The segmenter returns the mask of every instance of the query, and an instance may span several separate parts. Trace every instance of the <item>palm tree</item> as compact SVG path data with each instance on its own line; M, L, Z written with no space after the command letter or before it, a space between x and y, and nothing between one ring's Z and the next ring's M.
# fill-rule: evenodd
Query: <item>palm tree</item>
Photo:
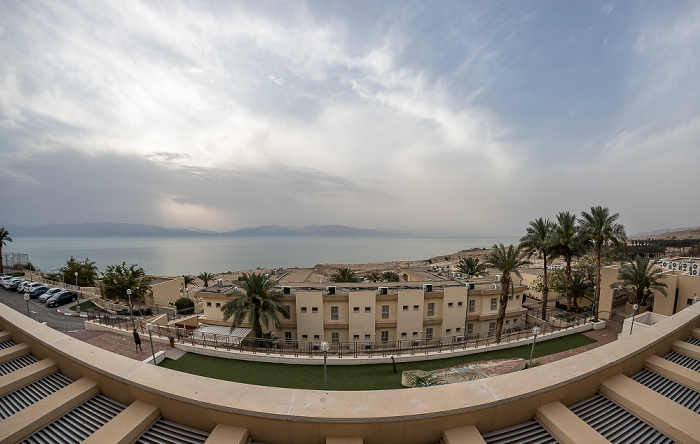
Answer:
M372 282L377 282L381 280L382 278L381 274L377 271L376 270L371 272L367 275L365 277L366 280Z
M193 276L189 275L182 275L184 282L185 288L189 285L193 283L195 279Z
M516 247L510 245L507 250L502 243L498 246L494 245L491 252L487 258L486 263L490 266L497 269L501 274L500 280L501 290L501 294L496 327L496 343L500 342L501 336L509 294L511 289L511 273L522 278L517 268L530 264L526 259L527 252L521 250L520 246Z
M382 279L386 282L398 282L401 280L401 276L397 272L393 271L385 271L382 275Z
M634 261L622 265L618 271L617 281L611 284L611 288L622 288L627 291L631 303L642 306L646 304L652 295L651 290L655 290L668 297L667 289L667 284L660 281L663 277L663 270L655 266L655 262L641 256L636 256Z
M201 272L197 277L204 282L203 283L204 288L207 288L210 280L211 280L215 277L213 275L208 273L209 272Z
M456 266L456 270L467 275L476 277L483 276L488 274L486 265L480 262L480 258L467 257L465 258L461 258Z
M273 289L275 283L261 273L244 273L238 279L239 289L234 289L229 295L236 298L226 302L222 308L224 322L232 318L231 330L239 326L247 319L252 329L254 338L258 339L263 337L263 325L269 329L269 320L273 319L274 325L281 324L277 313L281 313L285 317L289 317L289 308L281 302L281 294Z
M608 207L597 206L590 209L590 213L582 212L582 228L588 232L588 234L593 242L596 253L596 263L597 269L594 299L594 321L598 321L600 297L601 277L601 254L603 245L611 243L618 246L627 239L624 227L620 224L615 223L619 216L619 212L611 215Z
M2 246L6 246L6 242L12 242L12 238L9 236L9 232L3 227L1 228L0 229L0 274L4 271L2 259Z
M354 271L353 271L348 268L344 267L342 268L338 268L336 272L332 275L331 280L337 283L349 283L358 282L358 279Z
M578 227L576 216L569 212L560 212L557 216L557 221L550 239L547 243L553 253L564 258L566 264L565 269L567 309L569 313L576 302L573 297L572 284L572 269L571 264L573 257L580 255L585 249L587 237L585 232Z
M543 275L542 280L543 284L542 293L542 315L544 319L546 315L549 288L548 285L548 254L551 260L553 257L553 253L548 245L554 229L554 223L547 219L540 218L530 222L530 226L526 230L526 235L520 239L520 247L524 249L530 258L536 252L543 257Z

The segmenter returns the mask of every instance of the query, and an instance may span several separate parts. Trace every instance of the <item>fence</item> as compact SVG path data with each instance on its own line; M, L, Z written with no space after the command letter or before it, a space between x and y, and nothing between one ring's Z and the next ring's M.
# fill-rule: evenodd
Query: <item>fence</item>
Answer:
M449 352L485 346L495 343L495 331L484 333L444 337L389 341L330 342L329 356L350 357L394 356ZM161 337L172 338L180 343L214 348L244 352L299 356L322 356L321 341L303 341L279 339L249 338L241 338L211 333L198 332L168 325L152 324L152 334ZM104 325L129 331L134 327L143 334L147 334L146 324L142 319L126 318L102 313L88 312L88 320ZM540 335L554 332L581 325L591 320L590 314L571 314L567 322L558 326L540 322ZM507 343L532 337L532 327L537 324L529 324L522 328L514 328L503 332L500 343Z

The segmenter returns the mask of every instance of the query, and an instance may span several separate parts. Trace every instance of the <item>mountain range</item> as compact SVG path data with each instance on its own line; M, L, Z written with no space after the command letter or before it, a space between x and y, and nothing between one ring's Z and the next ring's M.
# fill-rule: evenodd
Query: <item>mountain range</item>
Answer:
M29 227L16 226L7 228L11 236L24 237L176 237L231 236L251 237L262 236L330 236L367 237L406 236L406 234L387 231L359 228L337 225L308 226L300 228L293 228L275 225L269 225L224 232L205 231L176 228L166 228L152 225L121 223L83 223L81 224L52 224Z

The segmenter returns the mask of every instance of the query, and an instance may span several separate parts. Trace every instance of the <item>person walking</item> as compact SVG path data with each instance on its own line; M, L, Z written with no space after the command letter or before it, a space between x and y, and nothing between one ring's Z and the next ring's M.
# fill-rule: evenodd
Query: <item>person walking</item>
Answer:
M136 349L136 351L142 351L141 340L136 328L133 329L133 333Z

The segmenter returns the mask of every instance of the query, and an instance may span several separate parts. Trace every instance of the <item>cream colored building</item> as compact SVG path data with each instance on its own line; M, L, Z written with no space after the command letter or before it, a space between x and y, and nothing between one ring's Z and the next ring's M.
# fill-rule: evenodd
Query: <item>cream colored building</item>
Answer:
M173 303L178 299L185 296L184 289L184 278L180 276L176 277L150 276L153 280L151 284L152 295L151 298L152 300L150 305L168 306Z
M308 341L384 343L398 341L418 342L429 339L450 338L457 342L462 341L465 335L486 333L495 330L500 294L500 287L491 279L469 285L451 281L425 283L417 282L391 283L361 283L330 285L326 284L292 284L279 287L283 303L289 307L289 319L281 319L281 325L274 330L279 338L289 341ZM223 318L221 308L231 297L234 287L211 287L196 294L203 300L204 314L199 322L217 325L229 325ZM524 327L526 310L522 306L523 286L514 286L508 305L504 325L506 330Z

